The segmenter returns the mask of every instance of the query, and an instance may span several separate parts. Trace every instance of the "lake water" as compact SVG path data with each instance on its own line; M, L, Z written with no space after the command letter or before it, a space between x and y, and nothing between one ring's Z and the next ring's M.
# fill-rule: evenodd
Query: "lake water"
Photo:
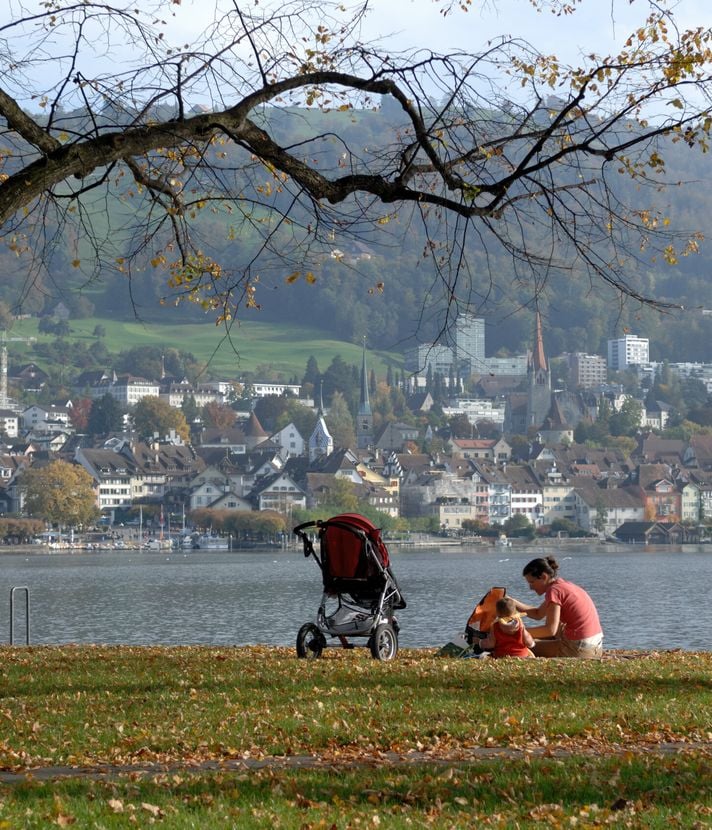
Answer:
M321 594L321 576L317 565L298 550L287 552L160 552L116 551L40 554L5 553L0 558L0 642L10 642L10 591L15 586L27 586L30 591L32 644L100 643L107 644L139 644L293 645L300 625L315 618ZM658 548L595 546L589 550L574 546L556 548L561 576L584 586L593 597L600 612L607 648L712 650L712 548L701 546ZM409 549L391 548L392 566L409 607L399 613L402 647L439 647L463 628L475 604L491 586L505 586L511 595L533 603L537 601L520 574L527 561L546 552L542 548L469 550L465 548ZM15 592L15 642L25 642L24 594Z

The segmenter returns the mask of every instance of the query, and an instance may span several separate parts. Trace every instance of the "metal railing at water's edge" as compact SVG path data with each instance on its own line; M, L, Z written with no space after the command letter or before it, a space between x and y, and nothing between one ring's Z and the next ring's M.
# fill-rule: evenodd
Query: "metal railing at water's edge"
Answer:
M30 645L30 594L28 586L16 586L11 589L10 596L10 645L14 645L15 594L15 592L24 592L26 604L25 605L25 645Z

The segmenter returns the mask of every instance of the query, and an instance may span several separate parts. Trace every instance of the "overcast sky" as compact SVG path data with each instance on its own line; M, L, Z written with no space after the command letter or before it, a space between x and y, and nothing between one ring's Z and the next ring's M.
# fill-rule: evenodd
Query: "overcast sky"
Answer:
M462 12L456 7L445 17L441 12L449 0L374 0L363 39L391 36L398 48L425 47L439 52L457 49L476 51L490 39L504 34L526 38L542 51L555 54L566 62L576 62L579 55L593 51L607 54L618 50L632 30L645 18L647 0L584 0L573 14L556 18L548 11L537 11L528 0L472 0L469 12ZM681 27L712 26L712 0L675 0L670 4ZM196 30L205 19L208 0L183 0L176 10L176 20L185 31Z
M427 48L437 52L464 51L478 53L491 39L504 35L524 38L540 51L557 56L560 62L578 65L581 56L593 52L604 55L618 53L631 32L644 21L648 6L647 0L580 0L573 14L554 18L549 10L537 11L528 0L472 0L469 12L460 11L457 0L372 0L372 7L361 38L366 42L382 39L381 47L396 51ZM232 7L232 0L177 0L167 6L161 16L169 21L165 42L180 48L194 39L212 20L216 2L225 8ZM669 4L681 28L695 26L712 27L712 0L670 0ZM108 55L102 47L103 38L97 38L95 55L83 54L80 66L93 65L94 71L114 73L121 62L131 57L131 49L129 44ZM0 26L9 20L11 10L17 14L22 7L29 13L41 8L40 0L0 0ZM47 63L38 70L39 85L56 81L47 76ZM280 8L280 0L261 0L260 8ZM22 81L11 91L22 96ZM445 17L441 10L449 5L455 8ZM346 6L351 6L359 0L345 0ZM250 8L256 0L247 0L246 7ZM71 55L71 48L67 47L64 52ZM144 10L147 4L136 4ZM284 8L290 0L282 0Z

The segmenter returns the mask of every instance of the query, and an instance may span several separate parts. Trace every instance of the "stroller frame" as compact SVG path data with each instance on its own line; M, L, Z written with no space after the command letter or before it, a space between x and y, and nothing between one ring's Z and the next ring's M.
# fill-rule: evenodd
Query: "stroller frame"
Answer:
M302 542L305 557L314 557L322 573L323 591L315 622L305 623L299 630L296 643L297 655L301 658L318 658L329 645L328 638L336 639L343 649L355 648L348 638L365 639L373 657L379 660L391 660L397 655L399 626L394 610L405 608L406 604L390 567L390 556L378 530L369 520L359 514L342 514L331 519L308 522L294 528L294 532ZM315 529L320 545L316 549L312 537Z

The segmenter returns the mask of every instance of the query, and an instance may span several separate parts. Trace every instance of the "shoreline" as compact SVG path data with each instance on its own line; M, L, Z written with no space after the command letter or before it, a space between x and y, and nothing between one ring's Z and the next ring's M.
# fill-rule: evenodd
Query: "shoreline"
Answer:
M406 553L410 550L435 549L469 550L473 553L512 553L519 552L544 553L563 548L576 548L584 552L588 549L599 551L603 550L642 551L671 551L694 548L712 551L712 545L702 543L660 544L651 545L595 539L539 539L528 541L511 540L507 545L485 542L478 538L452 539L443 539L435 537L431 539L403 540L384 540L390 550ZM108 543L104 545L93 543L53 546L45 544L0 545L0 556L23 555L72 555L105 553L150 553L194 555L208 552L225 554L251 552L276 554L302 552L297 545L282 547L267 544L263 545L235 546L231 548L193 548L189 549L171 546L151 547L133 542Z

